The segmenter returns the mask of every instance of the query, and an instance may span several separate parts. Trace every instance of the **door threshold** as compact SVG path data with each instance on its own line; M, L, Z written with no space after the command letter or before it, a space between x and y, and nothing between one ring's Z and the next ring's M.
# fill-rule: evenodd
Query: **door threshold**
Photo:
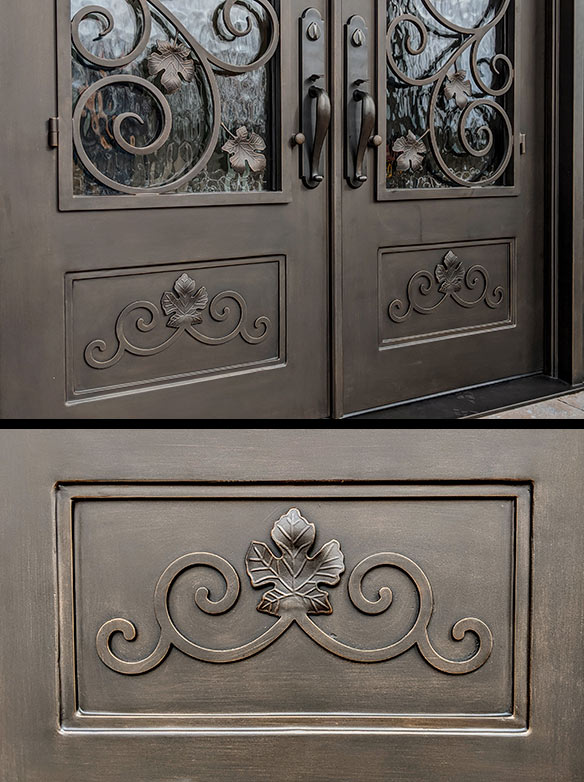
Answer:
M350 416L343 420L433 420L458 420L479 418L562 396L580 389L584 386L572 386L567 383L542 374L538 374L494 383L477 387L466 388L455 392L400 404L370 412Z

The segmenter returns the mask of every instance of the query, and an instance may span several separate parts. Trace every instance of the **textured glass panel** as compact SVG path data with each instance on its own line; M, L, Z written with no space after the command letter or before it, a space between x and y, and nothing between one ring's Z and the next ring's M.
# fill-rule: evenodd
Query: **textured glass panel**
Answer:
M387 189L405 189L513 185L513 100L514 84L513 3L508 0L387 0Z
M74 195L110 195L122 193L149 193L247 192L279 189L276 152L279 146L275 91L279 83L274 54L279 34L277 17L268 0L102 0L98 10L90 0L71 0L74 152Z

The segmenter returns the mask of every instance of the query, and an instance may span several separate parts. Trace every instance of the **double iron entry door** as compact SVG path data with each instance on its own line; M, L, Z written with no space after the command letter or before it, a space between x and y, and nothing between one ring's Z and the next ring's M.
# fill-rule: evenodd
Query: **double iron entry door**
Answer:
M32 54L20 41L5 40L14 66L32 67L34 79L15 80L8 93L28 108L8 131L20 135L12 165L19 172L11 205L18 255L28 259L28 273L18 263L5 273L10 298L4 312L4 379L4 415L64 417L234 417L313 418L345 415L436 393L542 371L544 360L544 27L545 3L511 0L259 0L57 0L57 61L53 72L54 42L42 41ZM34 0L24 0L6 12L17 30L34 11ZM54 83L58 85L58 110L49 123L49 151L38 140L39 129L54 112ZM24 291L43 300L43 307L20 318Z

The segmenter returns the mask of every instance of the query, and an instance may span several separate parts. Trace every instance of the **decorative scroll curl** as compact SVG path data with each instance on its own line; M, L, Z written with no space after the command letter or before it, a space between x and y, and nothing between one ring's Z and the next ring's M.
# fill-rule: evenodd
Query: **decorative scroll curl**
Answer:
M504 77L504 83L498 87L489 86L482 77L479 64L479 52L485 37L503 21L510 7L511 0L501 0L499 8L490 21L473 28L458 25L439 12L431 0L421 0L426 11L447 30L460 37L460 44L440 69L424 78L417 79L404 72L397 62L394 53L394 35L398 27L408 25L405 41L405 48L408 54L415 57L425 53L429 40L429 29L421 18L408 13L399 14L389 23L386 40L387 61L393 73L407 85L421 87L434 84L428 110L428 128L424 136L428 135L432 151L439 167L445 176L457 185L468 187L490 185L498 181L507 169L512 158L514 143L514 132L512 122L505 108L494 99L502 97L511 91L515 78L513 62L506 54L498 53L489 60L489 65L494 75ZM466 153L475 158L482 158L490 153L494 144L493 130L486 123L476 131L485 139L480 148L474 147L469 140L467 129L472 112L487 109L499 115L505 128L504 153L495 172L479 179L469 180L462 177L447 164L440 148L437 132L437 115L438 100L443 93L449 98L455 97L457 106L462 111L458 125L459 140ZM457 62L468 50L471 72L477 86L487 98L472 99L471 82L465 81L466 73L457 68Z
M213 346L226 344L240 336L247 344L258 345L266 339L271 327L271 320L265 316L258 317L252 325L256 333L251 333L248 328L248 304L240 293L230 290L219 293L209 303L207 291L203 286L197 291L195 281L184 273L175 283L173 291L166 291L162 297L162 308L165 314L171 316L166 326L175 330L165 341L153 347L141 347L133 343L126 333L127 326L132 320L137 331L147 334L161 324L162 317L159 307L150 301L136 301L124 308L117 319L115 329L118 346L113 355L107 359L98 358L109 351L105 341L97 339L88 344L85 350L85 359L88 365L96 369L107 369L119 363L126 352L141 357L156 355L166 350L185 333L200 343ZM212 338L199 330L194 326L203 322L202 313L208 308L209 316L216 322L225 322L231 314L230 302L235 303L239 311L238 321L227 335Z
M251 63L239 65L226 62L206 50L193 35L160 0L126 0L137 17L137 38L131 51L122 57L108 58L95 55L82 44L79 26L90 17L97 18L104 27L97 40L105 37L114 30L115 22L111 12L107 8L97 5L84 6L72 19L71 28L73 47L87 63L101 70L111 70L125 67L137 60L147 48L152 30L151 7L176 30L175 47L181 51L189 50L194 62L198 63L209 88L212 108L212 129L206 145L195 164L186 172L166 183L151 187L139 187L120 183L100 171L90 159L85 149L82 136L82 118L89 101L103 88L113 85L133 86L143 90L152 98L156 110L160 113L162 122L156 138L147 145L139 147L129 143L122 134L122 127L127 119L131 119L144 126L146 120L133 112L125 112L114 118L114 138L119 147L132 155L146 155L154 153L166 143L172 131L172 111L165 94L150 81L140 76L122 74L100 78L80 95L73 113L73 142L80 161L89 173L100 183L117 192L128 194L163 193L179 190L205 169L217 145L222 123L221 102L216 75L232 76L258 70L271 60L279 45L279 19L269 0L253 0L267 15L270 33L261 50ZM253 29L252 16L259 22L258 11L245 0L224 0L218 10L215 21L221 20L225 28L234 39L248 36ZM236 6L247 10L245 27L242 31L235 26L233 11ZM166 89L169 94L176 91L179 78L177 74L174 88ZM154 51L151 56L161 56Z
M98 655L109 668L121 674L139 674L153 669L163 661L173 646L191 658L214 663L236 662L255 655L276 641L293 623L301 628L315 643L336 656L359 663L372 663L390 660L415 647L432 667L447 674L468 674L482 667L490 656L493 645L492 633L485 623L475 618L465 618L456 622L452 629L453 640L462 641L467 633L473 633L477 642L473 655L461 660L450 660L437 653L429 638L428 629L434 607L432 588L423 570L409 558L397 553L381 553L367 557L354 568L349 579L349 597L355 607L365 614L381 614L390 607L393 597L390 587L381 587L377 601L370 601L362 592L363 579L375 568L386 567L397 568L406 574L417 589L419 600L418 614L412 626L399 641L381 648L367 649L347 645L327 633L310 618L308 614L330 614L333 610L327 593L319 585L336 586L344 570L344 559L337 540L330 541L311 557L308 553L313 545L316 533L314 524L308 522L295 507L273 524L272 537L281 553L278 557L266 544L252 541L246 556L246 568L254 587L272 586L263 596L257 610L276 617L277 621L253 641L231 649L212 649L198 645L178 630L169 612L169 593L176 579L187 570L196 566L210 567L220 573L226 583L225 592L219 600L211 600L209 590L201 586L195 591L195 605L207 614L219 614L230 610L236 603L240 588L239 578L235 570L225 559L210 553L187 554L171 563L161 575L154 592L154 613L160 629L159 639L153 651L142 659L133 661L120 658L111 648L112 636L120 632L128 643L136 639L137 631L134 623L118 617L105 622L98 631L96 643Z
M505 299L505 291L501 286L497 286L491 295L491 285L489 272L482 265L474 265L466 271L462 262L450 250L445 257L443 263L436 267L434 274L426 270L419 271L411 277L407 287L407 302L396 298L389 306L389 318L396 323L402 323L409 319L414 312L426 315L436 311L447 299L451 299L460 306L467 309L476 307L484 302L490 309L498 309ZM469 301L460 294L464 285L470 293L479 292L479 297ZM438 294L439 298L432 304L425 305L424 301L434 294Z

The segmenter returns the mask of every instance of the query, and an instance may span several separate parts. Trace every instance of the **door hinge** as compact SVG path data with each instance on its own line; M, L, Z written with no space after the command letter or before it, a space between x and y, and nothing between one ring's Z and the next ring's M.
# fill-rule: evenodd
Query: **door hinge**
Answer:
M527 153L527 136L525 133L521 133L519 138L520 154L522 155L526 155Z
M59 145L59 117L51 117L48 121L48 144L50 148L57 148Z

